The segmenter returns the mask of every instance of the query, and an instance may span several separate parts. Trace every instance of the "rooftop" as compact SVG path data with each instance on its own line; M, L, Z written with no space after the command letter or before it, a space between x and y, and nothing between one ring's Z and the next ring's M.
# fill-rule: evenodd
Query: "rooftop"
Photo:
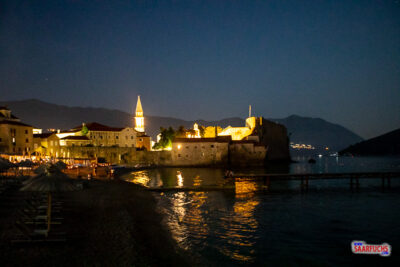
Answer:
M123 128L111 127L95 122L91 122L84 125L88 128L89 131L120 131L124 129L126 128ZM82 130L82 125L75 127L70 130L76 131L78 131Z
M32 136L35 138L47 138L56 133L51 132L53 133L49 133L35 134Z
M12 114L10 116L11 119L18 119L18 117L17 117ZM8 118L2 113L0 113L0 118ZM0 109L1 111L1 107Z
M21 126L34 127L32 126L18 121L2 120L4 121L0 121L0 124L4 124L15 125Z
M61 139L64 140L83 140L81 141L87 140L91 140L86 136L68 136Z
M171 142L178 143L176 142L189 143L193 143L210 142L227 143L231 141L231 136L217 136L219 137L211 138L176 138Z
M231 144L240 144L253 143L255 144L260 143L254 140L235 140L231 142L233 143Z

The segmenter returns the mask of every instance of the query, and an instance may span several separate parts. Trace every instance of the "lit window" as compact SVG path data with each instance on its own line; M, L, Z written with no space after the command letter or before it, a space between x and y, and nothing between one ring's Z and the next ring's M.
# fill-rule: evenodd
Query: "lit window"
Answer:
M181 149L181 145L179 143L177 147L179 149Z

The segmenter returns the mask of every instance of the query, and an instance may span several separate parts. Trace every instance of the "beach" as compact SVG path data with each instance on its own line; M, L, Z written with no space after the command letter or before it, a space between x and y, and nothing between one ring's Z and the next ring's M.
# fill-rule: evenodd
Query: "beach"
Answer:
M19 185L12 186L0 195L0 226L1 230L0 249L0 262L2 266L32 266L36 265L57 266L142 266L170 265L179 266L190 265L187 257L175 245L168 231L161 223L161 215L156 212L156 203L151 193L136 185L117 180L105 181L95 180L87 181L87 186L81 191L59 193L53 197L57 201L62 202L62 209L59 216L63 217L62 224L54 226L54 231L65 232L66 242L37 244L28 243L15 245L11 245L11 242L19 232L14 226L19 216L17 212L25 206L25 199L29 199L33 193L19 191Z

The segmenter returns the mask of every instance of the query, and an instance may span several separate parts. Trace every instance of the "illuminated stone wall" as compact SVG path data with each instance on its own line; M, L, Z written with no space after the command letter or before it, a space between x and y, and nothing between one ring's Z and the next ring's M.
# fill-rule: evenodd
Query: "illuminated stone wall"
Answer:
M213 165L226 165L228 162L228 142L206 141L192 142L194 141L178 141L172 143L172 165L179 166L190 166Z
M243 143L239 142L238 143L232 142L229 147L230 151L230 163L234 166L260 166L264 164L266 159L267 149L265 146L250 142Z
M239 142L231 141L223 142L209 141L204 139L197 141L198 140L189 139L185 140L181 139L173 142L172 147L172 165L177 166L212 166L219 165L224 166L230 164L235 166L240 165L254 166L255 165L263 165L266 157L266 147L262 145L258 145L256 142L250 141L237 141Z
M247 127L234 127L228 126L227 128L223 129L223 131L217 135L220 136L231 136L232 138L232 140L241 140L248 136L252 133L253 130L251 128Z
M108 163L115 164L120 164L128 166L143 165L162 165L169 166L172 164L171 155L171 151L136 151L136 148L128 147L60 147L60 158L88 159L99 158L104 158Z
M212 138L216 137L216 133L218 134L222 132L222 128L218 126L209 126L205 128L204 135L203 137L206 138Z
M244 127L233 127L229 126L224 129L219 133L218 132L218 136L231 136L232 140L236 140L236 141L245 139L247 137L252 134L257 125L261 124L262 123L262 119L260 118L254 117L250 117L246 119L246 126Z

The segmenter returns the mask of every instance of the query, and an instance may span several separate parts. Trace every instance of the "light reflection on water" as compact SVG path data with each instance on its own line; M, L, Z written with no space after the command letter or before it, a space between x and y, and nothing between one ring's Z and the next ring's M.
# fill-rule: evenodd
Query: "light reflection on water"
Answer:
M200 259L210 245L214 251L216 251L230 259L239 261L250 262L254 261L254 245L256 241L256 233L258 226L258 222L254 215L254 212L259 202L249 190L255 187L250 181L239 182L243 184L240 188L247 188L244 192L230 197L234 197L234 203L232 207L227 206L224 200L222 193L210 192L183 192L159 194L156 197L158 201L160 210L165 215L164 219L174 238L182 249L188 250ZM219 241L214 244L210 243L210 239ZM211 201L214 206L209 206Z
M335 180L312 182L311 187L318 190L303 195L298 192L262 193L262 184L252 181L236 181L232 190L196 192L176 192L154 193L158 203L159 211L163 214L164 221L179 246L191 253L199 265L230 265L240 263L260 265L268 263L272 265L291 265L296 264L305 265L348 264L353 256L349 250L349 243L356 238L372 243L387 242L393 246L399 247L400 228L396 222L400 220L400 196L398 190L387 193L368 191L354 194L350 192L347 182ZM136 182L148 187L194 187L223 184L223 170L202 168L168 169L146 170L127 175L127 180ZM365 159L355 162L350 159L317 159L317 164L296 163L289 166L266 169L253 169L239 172L259 173L284 172L321 172L400 171L400 159ZM272 185L272 189L298 189L298 182L281 182ZM362 188L366 189L380 186L380 181L362 181ZM400 182L393 180L391 186L399 188ZM330 188L339 188L340 191L325 191ZM369 259L361 258L361 262L369 263Z
M150 169L132 172L122 177L125 180L139 184L146 187L154 188L158 188L162 187L166 188L171 187L194 187L224 184L225 180L223 177L224 169L192 168L187 168L183 169L179 168L161 168L159 169Z
M218 228L217 237L226 241L226 243L219 248L221 253L235 260L247 262L252 262L254 259L254 251L253 247L255 243L255 236L258 226L258 222L254 216L254 212L260 201L253 197L256 189L256 183L249 181L235 182L236 190L235 201L233 207L233 211L227 213L221 218L219 227Z

